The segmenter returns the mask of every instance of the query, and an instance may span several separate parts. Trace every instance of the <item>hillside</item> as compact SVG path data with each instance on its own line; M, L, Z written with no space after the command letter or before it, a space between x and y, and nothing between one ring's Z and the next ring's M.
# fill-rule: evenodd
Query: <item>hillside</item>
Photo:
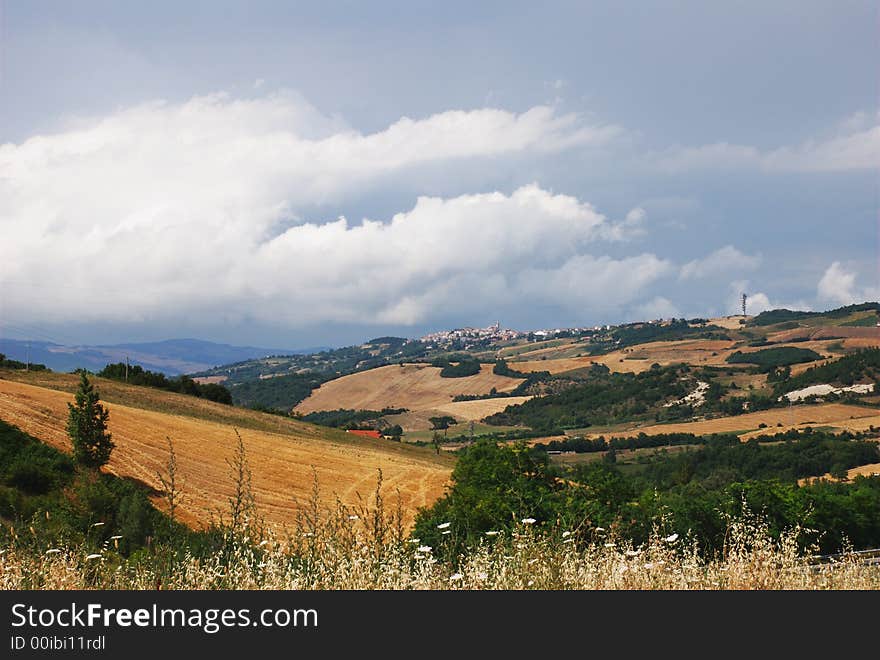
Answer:
M337 497L346 505L357 505L359 496L368 497L376 487L378 468L383 472L383 495L393 503L399 490L406 520L411 521L417 508L431 504L443 491L451 470L450 459L418 448L382 440L373 440L284 418L216 404L199 399L95 378L94 382L110 412L109 429L117 446L106 469L118 475L137 478L155 489L159 486L157 474L167 460L167 439L173 439L185 499L180 511L186 521L201 526L225 509L233 488L227 462L232 456L236 441L234 428L239 428L253 473L253 486L259 512L272 524L290 523L296 506L294 499L306 500L313 486L313 468L317 473L323 505L334 506ZM0 418L55 447L69 452L69 441L66 434L67 404L76 385L74 376L61 374L30 374L6 371L0 373Z
M494 388L499 392L508 392L516 388L524 379L496 375L492 373L492 365L482 365L480 373L472 376L457 378L444 378L440 376L441 368L423 364L391 365L377 368L342 377L325 383L294 409L302 414L322 410L332 410L340 408L380 410L387 407L415 410L432 409L452 403L453 396L465 394L488 394Z

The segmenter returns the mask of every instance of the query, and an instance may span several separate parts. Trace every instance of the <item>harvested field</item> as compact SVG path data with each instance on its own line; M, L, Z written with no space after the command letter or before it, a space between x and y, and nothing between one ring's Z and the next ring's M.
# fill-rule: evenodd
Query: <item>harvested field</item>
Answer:
M735 315L734 316L718 317L709 319L708 323L726 329L738 330L744 327L743 321L747 322L754 317L749 316Z
M805 405L781 408L707 420L691 422L654 425L600 434L605 436L628 437L643 433L650 435L669 433L692 433L698 435L717 433L741 432L739 436L743 439L762 434L774 434L795 427L826 425L844 428L863 418L878 419L878 411L867 407L831 403L818 405ZM598 437L599 433L588 433L588 437ZM767 428L758 428L761 423L767 424ZM776 427L779 422L784 427Z
M422 364L405 364L384 366L342 377L325 383L297 406L295 410L304 414L321 410L354 409L380 410L386 407L405 408L412 410L433 409L450 403L454 396L460 394L487 394L494 388L500 392L511 391L524 380L492 374L493 366L484 364L479 374L461 378L440 378L440 368Z
M847 480L852 480L859 476L863 476L867 477L874 476L880 476L880 463L875 463L852 468L847 471ZM819 477L811 477L799 479L798 484L802 486L820 481L838 481L829 473Z
M354 437L338 431L298 423L281 433L239 427L253 475L253 487L258 510L270 524L290 524L296 509L295 498L305 502L313 485L313 467L317 474L323 505L333 506L336 494L345 505L358 504L358 493L366 499L376 488L378 468L383 472L383 496L393 504L399 489L406 522L410 524L418 507L429 505L443 493L453 463L430 452L388 441ZM180 518L196 526L208 523L212 516L225 511L234 486L227 461L232 458L237 441L232 424L143 409L104 400L110 414L108 427L117 446L106 469L116 475L136 478L158 489L157 473L167 460L167 437L173 439L184 497ZM0 418L59 449L70 452L70 442L65 431L70 393L0 379ZM229 409L230 415L241 409Z
M210 376L194 377L193 380L198 383L203 384L219 384L225 382L229 377L225 375L213 375L215 376Z
M469 401L454 402L436 407L437 411L468 421L475 421L504 410L507 406L520 404L533 397L527 396L518 396Z
M876 327L819 326L813 327L799 328L773 333L767 337L770 342L787 342L803 338L811 340L828 340L844 338L872 342L870 345L880 345L880 328Z
M605 355L575 358L564 358L510 362L511 368L525 372L530 372L547 370L555 374L587 367L594 363L603 364L614 372L640 373L649 370L653 362L663 366L683 362L696 365L729 366L724 360L731 352L737 342L724 340L682 340L652 342L615 351Z
M880 412L875 409L865 408L869 416L843 419L828 422L824 425L830 426L837 431L864 432L871 431L872 426L875 429L880 429ZM765 428L760 430L741 435L742 440L765 432ZM793 428L800 428L797 426L785 426L773 432L781 432Z

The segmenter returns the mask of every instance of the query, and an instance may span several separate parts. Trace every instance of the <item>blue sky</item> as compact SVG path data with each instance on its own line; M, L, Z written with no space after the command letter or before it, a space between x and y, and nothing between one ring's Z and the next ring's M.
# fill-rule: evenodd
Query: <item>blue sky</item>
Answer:
M0 268L0 333L88 343L190 336L239 343L297 346L350 343L388 332L412 337L437 328L493 322L524 328L733 313L739 292L749 292L752 312L775 306L821 309L878 297L877 169L880 164L877 75L877 9L871 2L407 3L61 3L0 1L0 223L11 248Z

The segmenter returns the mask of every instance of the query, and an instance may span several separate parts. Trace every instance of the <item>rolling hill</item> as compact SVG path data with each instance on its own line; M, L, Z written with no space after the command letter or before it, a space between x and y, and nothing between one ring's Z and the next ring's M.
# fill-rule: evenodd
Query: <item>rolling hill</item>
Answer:
M445 378L440 376L441 368L423 364L408 363L401 365L390 365L356 373L326 382L295 408L296 412L305 413L342 408L379 410L388 407L415 410L430 409L449 404L456 395L469 394L486 395L494 388L499 392L508 392L516 388L524 379L496 375L492 373L492 365L481 365L480 373L472 376L456 378Z
M443 491L451 471L451 459L423 449L389 441L364 438L290 419L218 404L191 397L95 378L94 383L110 413L109 429L117 446L106 469L120 476L133 477L155 489L159 487L157 474L168 459L167 437L173 439L184 498L180 516L194 526L206 525L216 514L224 512L233 490L228 463L237 442L235 428L240 432L253 473L253 486L258 510L271 525L291 524L297 504L308 499L313 485L313 474L317 474L322 504L332 508L337 499L350 507L371 495L377 484L378 469L383 471L383 496L393 504L399 491L405 520L411 522L417 509L431 504ZM77 383L73 375L0 371L0 418L62 451L71 450L66 433L67 407ZM157 496L154 503L164 505Z

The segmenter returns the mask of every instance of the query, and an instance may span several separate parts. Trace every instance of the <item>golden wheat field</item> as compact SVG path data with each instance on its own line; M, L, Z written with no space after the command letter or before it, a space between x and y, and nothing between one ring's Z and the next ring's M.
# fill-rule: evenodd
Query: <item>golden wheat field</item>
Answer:
M454 396L461 394L488 394L492 388L504 393L513 389L523 380L492 374L493 365L482 365L481 372L472 376L459 378L440 378L441 368L422 364L405 364L380 367L342 377L325 383L297 406L295 410L304 414L320 410L353 409L380 410L387 407L415 410L432 409L451 403Z
M253 475L253 489L258 510L268 523L283 524L292 520L296 508L295 499L304 500L309 494L316 474L321 485L324 505L331 506L337 497L346 505L357 505L359 494L366 499L375 489L379 468L384 476L382 495L393 503L399 490L405 520L410 523L418 507L429 505L442 494L451 472L451 459L389 441L358 438L338 431L297 423L274 431L238 426ZM225 512L234 487L227 461L233 457L237 439L232 421L211 421L184 415L145 409L103 400L110 413L108 426L116 446L106 469L118 475L139 479L155 489L159 487L158 473L168 461L167 437L172 439L177 457L179 478L184 499L180 509L182 520L197 525L208 523L216 512ZM0 379L0 418L59 449L70 452L70 443L65 431L70 393ZM137 387L156 399L166 394ZM227 415L235 415L240 409L226 408ZM205 403L195 399L188 405L195 406ZM161 507L164 503L157 497L154 502ZM96 382L100 393L103 381Z

